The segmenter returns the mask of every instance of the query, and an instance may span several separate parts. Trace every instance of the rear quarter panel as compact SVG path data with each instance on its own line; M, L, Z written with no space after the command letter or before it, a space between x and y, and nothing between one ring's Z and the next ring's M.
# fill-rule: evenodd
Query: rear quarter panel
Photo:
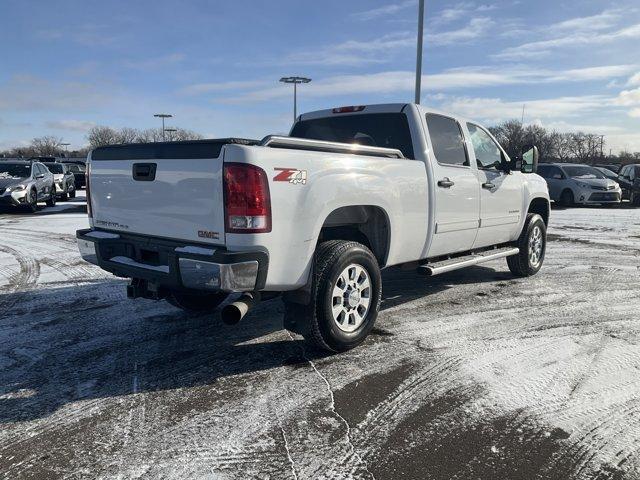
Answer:
M426 243L428 213L427 180L424 163L416 160L383 158L271 148L228 145L224 147L224 162L252 163L264 169L269 179L272 215L272 232L262 234L226 234L227 248L238 251L256 249L267 251L269 255L269 266L266 289L275 290L292 290L306 284L320 231L326 218L337 208L354 205L368 205L380 207L386 212L390 226L390 248L386 265L391 265L419 259ZM306 184L273 180L281 171L288 168L306 171Z

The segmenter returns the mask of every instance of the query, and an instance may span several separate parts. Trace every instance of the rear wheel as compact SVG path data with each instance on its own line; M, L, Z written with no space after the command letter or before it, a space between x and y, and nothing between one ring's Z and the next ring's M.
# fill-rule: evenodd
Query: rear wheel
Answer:
M567 207L573 206L575 201L573 193L571 190L564 190L561 195L560 200L561 205Z
M328 351L337 352L345 351L355 347L364 341L375 324L379 310L382 292L382 285L379 266L373 254L366 246L353 241L333 240L322 243L316 251L311 301L308 305L301 305L285 303L286 316L296 315L295 321L305 323L306 328L302 329L304 338L316 346Z
M514 275L524 277L533 275L539 271L543 263L546 250L546 226L541 216L537 214L530 214L527 217L524 227L517 244L520 250L518 254L507 257L507 263L510 270Z
M64 201L63 202L67 201L69 197L68 192L66 186L61 196L60 197L60 201Z
M70 189L68 193L69 198L75 198L76 196L76 190L74 185L72 185L69 187Z
M169 294L166 299L171 305L191 313L209 313L214 311L229 295L225 293L206 294L202 295L189 294L174 291Z

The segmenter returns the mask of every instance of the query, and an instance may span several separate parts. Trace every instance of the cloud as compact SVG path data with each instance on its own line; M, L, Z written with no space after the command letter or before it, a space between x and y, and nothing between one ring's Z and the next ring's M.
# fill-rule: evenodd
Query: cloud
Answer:
M635 118L640 118L640 108L635 108L631 110L628 113L629 116Z
M112 25L105 25L90 23L79 25L75 25L71 28L54 28L41 30L35 34L37 37L46 41L61 41L70 40L81 45L90 47L105 46L111 45L121 40L122 36L115 32L120 31Z
M629 90L623 90L614 100L614 104L621 106L631 106L640 105L640 88Z
M52 129L61 130L72 131L85 132L92 128L92 127L96 126L96 123L90 121L72 120L54 120L45 122L45 126Z
M144 70L150 70L174 65L183 61L187 57L181 53L174 53L153 58L147 58L140 60L128 60L124 62L125 67Z
M497 54L493 55L493 58L507 60L540 58L548 55L554 50L573 47L581 47L593 45L602 45L615 42L619 40L640 39L640 23L630 25L616 30L604 32L599 30L605 29L614 22L615 15L602 13L600 23L596 23L593 28L589 28L588 21L591 17L585 17L575 18L552 26L547 30L553 33L559 30L570 30L566 34L543 40L525 43L515 47L507 48ZM567 28L572 24L576 24L575 28Z
M313 50L294 52L275 62L270 62L270 66L276 63L283 65L311 65L332 66L357 66L384 63L395 58L397 52L404 49L412 54L416 44L416 34L412 31L390 33L368 40L350 40L338 44L330 45ZM449 45L458 45L476 40L486 35L495 24L490 18L484 17L473 18L464 26L458 29L427 33L425 39L428 45L444 46Z
M109 103L109 93L99 87L93 82L59 82L30 75L16 75L0 86L0 111L40 111L85 109Z
M460 19L468 17L476 13L486 12L497 9L497 6L492 4L486 4L476 5L471 2L461 2L437 12L430 21L430 25L442 25L450 23Z
M393 3L380 7L360 12L352 13L352 17L362 21L366 21L385 16L392 15L400 11L417 6L417 0L407 0L401 2Z
M573 18L553 24L546 28L547 31L556 32L569 31L574 32L577 30L591 32L598 30L604 30L616 26L622 17L622 12L619 10L606 10L598 14L590 16Z
M554 119L581 116L589 112L599 111L611 99L601 95L589 95L585 96L571 96L532 100L512 101L505 101L499 98L451 97L444 100L441 108L465 116L482 120L491 123L502 121L511 118L517 118L521 115L523 103L525 107L525 113L528 118Z
M472 41L484 36L495 24L493 20L487 17L478 17L470 20L467 25L459 29L429 34L427 34L426 39L429 44L442 46L444 45L459 44Z
M607 66L562 70L549 70L526 68L509 68L497 69L490 67L470 67L451 69L439 73L423 75L422 85L426 92L448 91L474 88L547 83L577 82L613 78L626 75L638 68L634 65L613 65ZM304 86L305 97L323 97L368 94L387 94L412 91L414 87L414 71L386 71L370 74L342 75L327 77ZM226 103L239 103L257 101L265 101L290 96L290 89L274 85L268 87L245 91L231 97L227 97L217 100Z
M630 87L639 86L640 86L640 71L629 78L627 82L626 81L626 86Z
M182 89L180 93L191 95L196 95L217 92L235 90L242 90L264 86L274 83L273 81L259 80L250 80L248 81L234 81L218 82L202 83L190 85Z

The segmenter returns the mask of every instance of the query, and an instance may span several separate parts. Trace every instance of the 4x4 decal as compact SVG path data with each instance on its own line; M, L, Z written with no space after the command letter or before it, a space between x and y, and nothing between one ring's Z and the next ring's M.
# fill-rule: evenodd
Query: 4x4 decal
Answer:
M279 181L288 182L292 184L300 184L305 185L307 180L307 171L290 168L275 168L273 169L280 172L272 179L275 181Z

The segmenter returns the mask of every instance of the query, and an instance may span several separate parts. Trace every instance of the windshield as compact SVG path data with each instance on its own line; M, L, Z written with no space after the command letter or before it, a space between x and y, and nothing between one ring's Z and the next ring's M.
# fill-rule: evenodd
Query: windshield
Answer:
M31 164L5 163L0 163L0 178L25 178L31 175Z
M402 113L373 113L371 114L341 115L301 121L296 123L291 133L291 137L346 143L397 149L401 151L406 158L414 159L414 155L408 121L406 115Z
M48 168L51 173L58 174L63 174L64 172L62 164L56 163L45 163L46 167Z
M85 171L85 167L80 165L74 164L67 164L68 169L72 172L75 173L84 173Z
M564 169L565 173L570 177L576 179L605 179L606 177L600 172L593 167L585 166L565 166Z

